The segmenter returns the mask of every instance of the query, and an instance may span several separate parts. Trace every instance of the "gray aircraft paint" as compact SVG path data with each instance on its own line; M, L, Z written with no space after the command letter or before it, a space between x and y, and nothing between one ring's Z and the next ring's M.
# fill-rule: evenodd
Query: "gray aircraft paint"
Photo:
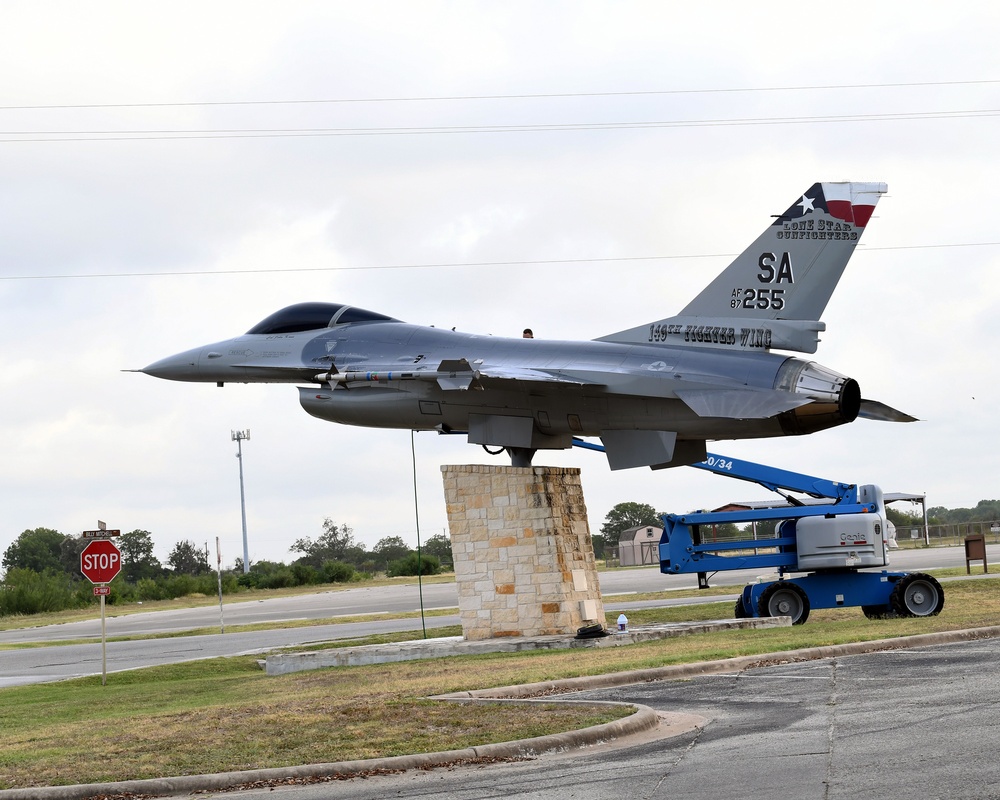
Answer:
M574 437L601 437L612 468L677 466L704 460L707 441L808 434L853 421L859 416L888 421L913 421L911 417L878 402L862 400L857 381L825 367L771 350L815 353L824 324L819 320L886 185L878 183L816 183L771 224L763 234L677 315L591 341L557 341L486 336L414 325L356 307L329 303L302 303L276 312L242 336L180 353L145 367L143 373L171 380L225 383L296 382L302 408L319 419L360 426L466 433L469 443L506 448L517 465L528 465L535 450L570 448Z

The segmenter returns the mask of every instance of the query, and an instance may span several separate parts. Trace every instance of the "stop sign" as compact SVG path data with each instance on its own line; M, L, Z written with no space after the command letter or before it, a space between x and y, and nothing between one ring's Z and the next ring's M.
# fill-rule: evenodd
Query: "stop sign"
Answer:
M121 554L116 545L111 540L93 540L81 551L81 573L94 584L109 583L118 575L121 569Z

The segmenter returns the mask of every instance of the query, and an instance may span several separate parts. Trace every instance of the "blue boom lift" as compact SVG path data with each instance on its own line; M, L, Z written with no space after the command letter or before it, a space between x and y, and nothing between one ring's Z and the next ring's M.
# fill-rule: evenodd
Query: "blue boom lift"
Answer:
M664 515L659 551L661 572L668 574L699 573L699 585L707 588L707 572L756 568L777 570L777 580L761 580L745 587L735 606L735 617L790 616L794 625L805 622L811 609L860 606L867 617L874 619L898 616L930 616L938 614L944 605L944 593L936 578L920 573L861 570L888 566L887 522L882 492L878 486L843 484L710 453L705 461L691 465L714 473L756 483L782 495L788 505L769 508ZM775 520L774 537L705 542L701 532L705 526ZM781 493L781 489L807 494L813 501L806 502ZM798 577L786 578L787 573L807 573Z
M928 574L861 570L888 566L887 520L882 491L878 486L845 484L715 454L707 454L706 460L689 466L761 485L781 495L786 503L776 507L664 515L659 549L660 571L666 574L698 574L699 588L708 588L708 572L749 569L776 570L777 580L760 580L745 587L735 605L735 617L790 616L793 624L804 624L812 608L861 607L867 618L878 619L902 616L934 616L942 610L945 595L937 580ZM774 537L705 542L701 529L721 524L775 521ZM604 451L602 446L576 438L573 443L583 448ZM783 493L784 489L809 496L808 502ZM789 573L806 573L799 577L786 578Z

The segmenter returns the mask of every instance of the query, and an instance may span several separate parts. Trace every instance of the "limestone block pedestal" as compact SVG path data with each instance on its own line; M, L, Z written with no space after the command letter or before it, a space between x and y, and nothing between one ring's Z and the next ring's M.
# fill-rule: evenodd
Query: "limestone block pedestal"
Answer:
M578 468L467 466L442 466L463 633L466 640L573 633L587 622L604 622L604 612Z

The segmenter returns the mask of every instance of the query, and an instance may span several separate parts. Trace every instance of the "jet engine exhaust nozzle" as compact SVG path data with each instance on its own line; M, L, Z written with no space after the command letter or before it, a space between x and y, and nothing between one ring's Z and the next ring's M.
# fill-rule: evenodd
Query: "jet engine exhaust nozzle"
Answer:
M807 396L812 402L781 414L779 418L782 429L788 435L808 434L854 421L861 411L861 394L858 382L814 362L806 362L790 357L780 368L773 388Z

